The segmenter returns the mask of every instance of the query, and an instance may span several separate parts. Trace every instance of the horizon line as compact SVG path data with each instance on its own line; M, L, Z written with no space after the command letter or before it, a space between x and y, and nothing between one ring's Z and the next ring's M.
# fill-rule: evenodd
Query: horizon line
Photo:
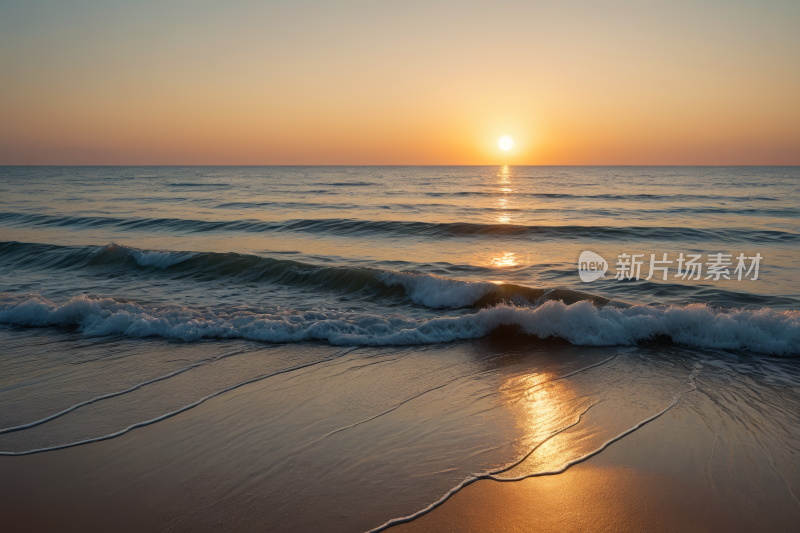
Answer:
M671 167L676 168L699 167L711 168L718 167L744 168L749 167L800 167L800 163L794 164L505 164L500 163L496 164L0 164L0 168L9 167L70 167L74 168L87 167L99 168L104 167L193 167L239 167L244 168L267 167L496 167L500 166L521 167L604 167L612 168L623 167Z

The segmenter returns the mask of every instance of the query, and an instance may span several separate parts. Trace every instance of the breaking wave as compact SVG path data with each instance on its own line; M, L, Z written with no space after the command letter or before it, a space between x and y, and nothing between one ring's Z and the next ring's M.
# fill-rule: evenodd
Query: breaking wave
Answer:
M336 345L408 345L440 343L483 337L502 327L515 327L524 334L542 338L560 338L577 345L596 346L631 345L654 339L668 339L676 343L699 348L741 350L780 355L800 354L800 311L777 312L770 309L721 311L702 304L683 306L632 306L625 308L610 306L598 307L586 300L569 305L561 301L549 300L537 306L529 307L502 304L467 314L426 319L409 319L399 315L358 314L324 309L303 312L282 310L269 313L259 313L238 309L198 310L171 306L153 307L106 298L96 299L80 295L60 305L36 295L17 296L4 294L0 298L0 323L28 326L74 326L88 336L121 335L136 337L156 336L191 341L203 339L245 339L274 343L321 341Z

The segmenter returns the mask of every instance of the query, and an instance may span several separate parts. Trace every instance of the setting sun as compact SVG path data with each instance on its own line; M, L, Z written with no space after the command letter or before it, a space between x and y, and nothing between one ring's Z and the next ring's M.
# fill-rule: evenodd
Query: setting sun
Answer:
M504 137L500 138L499 143L500 148L506 151L510 149L513 145L513 140L508 136L502 136Z

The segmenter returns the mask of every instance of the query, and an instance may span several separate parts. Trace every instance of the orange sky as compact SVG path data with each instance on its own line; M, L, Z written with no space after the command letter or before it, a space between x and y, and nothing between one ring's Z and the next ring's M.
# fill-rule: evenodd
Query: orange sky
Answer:
M37 1L0 4L0 164L776 164L800 164L800 2L461 2L363 0L271 2L176 0L153 2ZM503 134L515 139L515 148L504 154L496 144Z

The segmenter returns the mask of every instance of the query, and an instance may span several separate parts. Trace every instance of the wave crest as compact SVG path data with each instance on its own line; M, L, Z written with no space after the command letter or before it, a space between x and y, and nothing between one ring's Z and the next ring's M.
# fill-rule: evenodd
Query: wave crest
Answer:
M634 345L639 342L666 337L677 343L700 348L740 350L780 355L800 354L800 311L777 312L770 309L721 311L702 304L683 306L665 306L597 307L587 300L568 305L562 301L549 300L536 307L520 307L502 304L470 314L415 320L396 315L357 314L331 310L285 311L269 314L238 310L204 311L174 307L150 307L134 303L78 296L61 305L36 295L22 296L0 295L0 323L28 326L76 326L86 335L124 335L134 337L158 336L193 341L205 338L237 338L276 343L323 341L336 345L401 345L430 344L482 337L503 326L515 326L525 333L541 338L562 338L573 344L591 346Z

